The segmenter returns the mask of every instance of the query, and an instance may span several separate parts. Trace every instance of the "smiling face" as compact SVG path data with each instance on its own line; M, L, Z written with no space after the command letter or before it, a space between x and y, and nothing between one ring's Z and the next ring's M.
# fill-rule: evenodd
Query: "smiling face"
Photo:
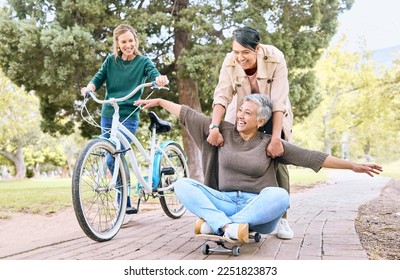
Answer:
M133 59L137 55L141 55L139 48L139 43L137 35L135 30L132 26L125 24L120 24L114 29L113 34L113 53L115 58L120 57L125 60L129 60Z
M255 103L250 101L245 101L239 109L237 116L237 124L236 126L243 139L247 140L254 136L257 132L259 127L262 126L263 123L264 122L258 119L258 115L259 105Z
M121 50L122 54L122 59L126 60L130 60L131 59L135 56L136 52L136 39L132 32L128 31L118 36L117 41L118 48Z
M117 37L117 45L122 53L122 58L125 60L129 60L133 58L136 53L136 47L137 43L136 38L130 31L127 31Z
M232 49L234 58L236 61L245 71L248 70L257 68L257 51L243 46L234 40L232 44Z

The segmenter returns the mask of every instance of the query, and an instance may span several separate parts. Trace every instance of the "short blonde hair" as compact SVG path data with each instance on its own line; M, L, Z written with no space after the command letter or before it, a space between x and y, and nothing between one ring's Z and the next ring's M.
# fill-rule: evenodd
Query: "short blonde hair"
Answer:
M121 50L119 50L118 43L118 37L123 34L127 32L131 32L133 35L136 42L134 51L135 55L141 55L141 53L139 50L139 43L136 31L131 25L125 24L120 24L114 29L113 34L113 52L115 59L119 56L123 55Z

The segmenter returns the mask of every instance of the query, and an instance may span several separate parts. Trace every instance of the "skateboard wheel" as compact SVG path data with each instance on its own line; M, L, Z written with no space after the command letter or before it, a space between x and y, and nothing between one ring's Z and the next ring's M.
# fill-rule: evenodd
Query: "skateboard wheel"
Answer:
M239 256L240 254L240 247L238 246L233 246L232 249L232 255L235 256Z
M202 253L205 255L209 255L210 253L210 246L207 244L203 244L202 249Z
M254 241L258 243L259 241L260 243L261 238L261 234L259 233L255 233L254 237Z

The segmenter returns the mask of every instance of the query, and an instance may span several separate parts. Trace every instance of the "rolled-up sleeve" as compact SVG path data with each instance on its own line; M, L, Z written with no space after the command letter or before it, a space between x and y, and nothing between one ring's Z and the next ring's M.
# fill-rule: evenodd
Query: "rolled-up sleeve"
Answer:
M231 55L231 54L227 54L221 68L219 76L219 80L217 85L214 91L214 95L213 108L216 104L220 104L226 108L231 103L233 96L233 92L234 90L232 84L231 76L229 73L230 71L234 71L234 66L231 61L232 60Z

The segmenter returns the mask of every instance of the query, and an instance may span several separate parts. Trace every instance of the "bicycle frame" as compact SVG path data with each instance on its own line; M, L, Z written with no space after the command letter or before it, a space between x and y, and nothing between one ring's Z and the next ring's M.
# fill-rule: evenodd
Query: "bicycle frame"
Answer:
M108 103L112 105L114 109L114 113L112 119L112 124L109 139L105 138L116 145L116 151L112 181L112 187L115 187L118 179L118 172L121 162L121 154L126 153L135 175L144 190L145 194L149 194L155 191L162 191L170 189L171 187L157 189L158 184L160 179L160 174L153 173L155 165L157 167L158 158L164 155L169 163L171 163L163 150L163 145L156 144L157 138L156 128L154 126L151 132L150 147L150 151L148 152L139 141L136 136L127 129L119 120L119 107L117 103L118 102L125 100L131 97L143 87L156 86L156 83L146 83L133 91L125 97L117 99L112 98L108 100L99 100L90 90L89 94L96 102L101 104ZM136 147L145 160L148 165L148 174L147 181L143 175L136 159L137 157L132 149L127 137L132 140L132 144ZM122 147L128 147L123 152L121 149ZM169 144L174 141L168 141Z
M157 137L155 129L154 127L151 132L150 151L147 151L139 141L136 136L129 131L125 126L119 122L119 115L114 113L110 139L116 146L117 152L115 159L114 169L112 183L115 187L118 172L116 172L119 168L121 153L125 152L130 163L133 171L136 177L143 188L146 194L152 193L157 187L159 179L159 174L153 172L157 157L156 152L160 156L165 154L161 146L157 142ZM145 160L148 165L148 175L147 181L140 168L136 159L136 153L132 150L131 145L125 135L132 140L132 144L136 147ZM124 147L130 147L125 151L121 150L122 145ZM164 189L157 189L158 191L162 191Z

